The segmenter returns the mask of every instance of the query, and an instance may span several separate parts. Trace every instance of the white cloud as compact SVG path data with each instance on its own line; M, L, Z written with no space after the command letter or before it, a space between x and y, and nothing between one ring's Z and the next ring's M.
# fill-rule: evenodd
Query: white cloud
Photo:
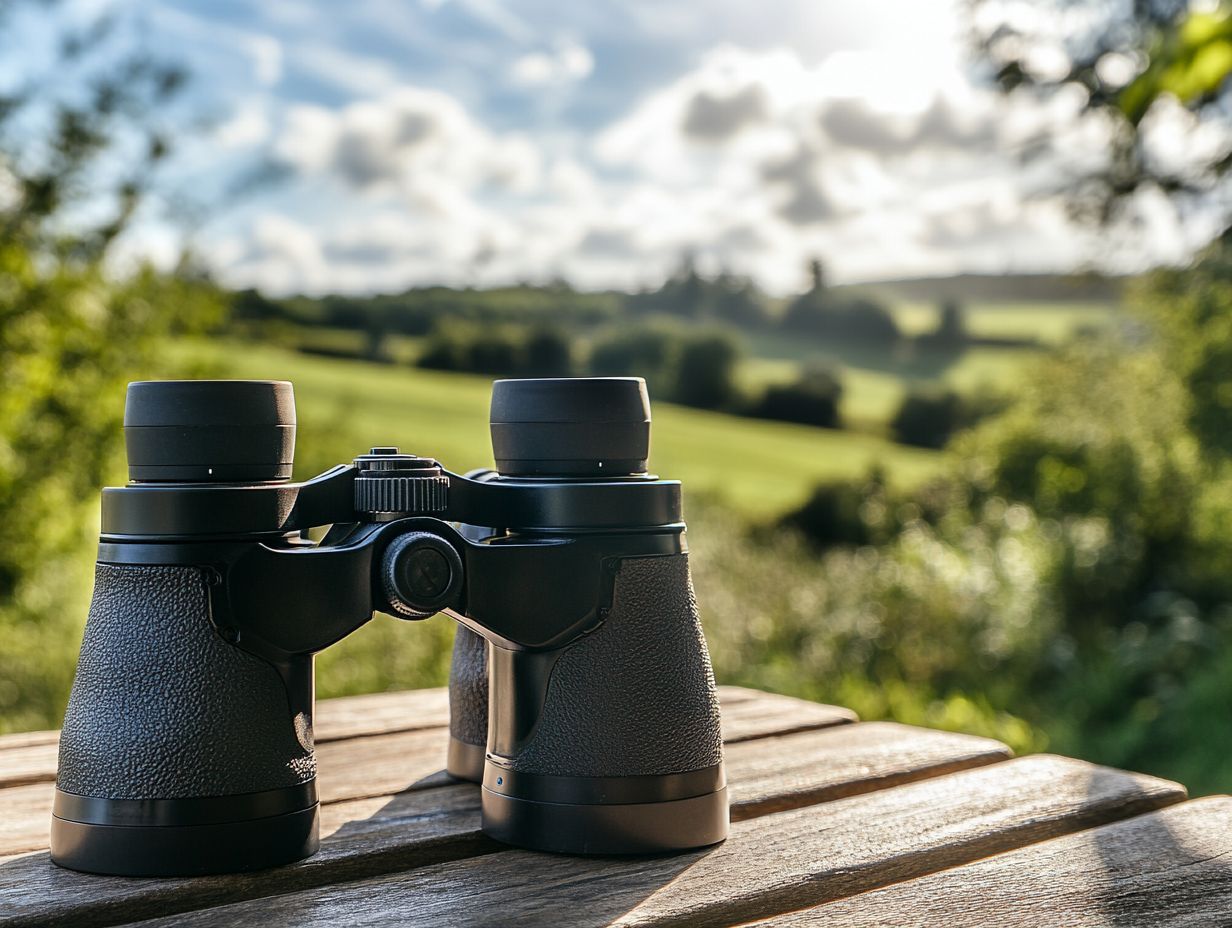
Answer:
M562 40L552 50L531 52L516 59L511 68L511 78L515 84L528 88L565 84L585 79L592 73L594 66L593 56L587 47L573 40Z
M562 132L494 130L446 92L399 84L338 108L291 106L278 126L270 149L317 199L321 218L260 214L249 232L220 245L214 252L232 277L273 289L373 291L432 281L486 283L567 276L581 286L643 286L660 280L687 248L706 266L751 274L773 292L800 287L807 259L821 254L838 281L970 270L1038 270L1071 266L1097 254L1098 241L1071 222L1058 198L1034 199L1061 170L1083 167L1104 156L1107 136L1097 127L1074 128L1079 98L1062 96L1046 105L1005 98L971 83L951 58L914 59L882 49L841 52L809 65L787 47L757 52L725 44L704 55L696 67L649 94L615 122L594 130ZM583 45L560 44L513 59L514 81L545 92L590 75L594 60ZM1061 150L1031 162L1019 158L1043 132L1067 131Z
M354 103L336 111L317 106L292 107L274 150L278 159L304 173L326 175L353 189L364 191L400 190L419 199L448 199L450 190L472 190L487 184L512 190L525 189L536 182L539 170L537 149L519 134L494 135L476 123L453 98L441 92L402 86L378 98Z

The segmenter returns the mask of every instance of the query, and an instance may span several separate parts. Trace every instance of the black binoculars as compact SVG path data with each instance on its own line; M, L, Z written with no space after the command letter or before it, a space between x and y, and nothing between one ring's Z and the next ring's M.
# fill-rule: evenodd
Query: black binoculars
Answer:
M713 844L727 837L728 815L718 703L688 569L679 483L647 474L651 412L644 382L635 378L497 380L490 412L496 470L451 474L435 460L380 446L303 483L290 483L296 427L292 384L272 381L182 381L130 383L124 419L130 483L102 492L102 527L93 598L62 732L51 835L52 861L75 870L124 875L183 875L251 870L303 859L319 847L313 739L314 655L366 623L375 611L410 620L445 612L459 622L450 681L449 773L482 783L482 830L497 840L532 849L588 854L664 852ZM328 527L318 543L307 531Z

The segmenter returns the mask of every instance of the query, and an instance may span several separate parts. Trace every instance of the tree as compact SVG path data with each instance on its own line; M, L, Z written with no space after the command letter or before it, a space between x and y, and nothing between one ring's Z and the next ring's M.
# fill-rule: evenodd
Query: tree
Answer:
M738 344L729 336L722 334L711 334L690 338L683 343L677 365L675 384L672 397L676 402L700 408L717 409L730 405L736 398L738 393L735 374L740 352Z
M922 344L947 349L959 348L967 343L968 335L965 314L961 304L956 300L951 299L943 301L939 309L938 321L935 329L920 336L919 340Z
M98 485L123 478L118 467L123 391L126 380L171 372L161 350L164 335L202 327L222 311L217 292L187 267L171 278L146 269L121 282L104 273L104 262L158 176L156 169L168 155L170 137L157 115L183 82L183 72L139 53L119 61L94 52L106 31L101 27L61 37L62 57L47 64L54 81L31 75L27 87L0 101L0 176L14 195L0 200L0 492L0 517L9 543L0 546L0 706L0 729L54 725L67 694L89 576ZM25 116L34 111L50 114L46 135L32 137L18 127ZM102 168L118 160L125 166L117 177Z
M524 347L523 372L526 376L539 377L561 377L571 374L573 364L570 340L563 330L553 327L540 327L532 332L528 338Z
M994 0L971 0L973 41L980 57L989 65L1002 92L1048 98L1075 90L1082 100L1082 118L1105 132L1108 139L1104 161L1069 165L1068 199L1082 214L1104 223L1120 217L1136 195L1148 190L1159 192L1182 207L1200 201L1204 209L1220 208L1225 226L1229 218L1226 205L1216 205L1214 191L1222 187L1232 160L1232 151L1226 145L1203 150L1191 145L1184 159L1162 157L1152 143L1152 118L1171 106L1186 108L1198 125L1221 126L1230 92L1225 78L1232 72L1232 5L1222 1L1212 9L1179 0L1139 0L1114 4L1101 0L1047 0L1053 11L1027 17L1014 15L1014 5ZM1034 156L1062 151L1062 139L1046 134L1034 138L1025 153Z
M823 262L819 259L815 258L809 261L809 274L811 286L809 292L819 294L826 289L826 281Z
M722 321L749 328L763 325L768 320L764 298L753 281L746 277L724 272L708 284L712 295L711 301L715 317Z
M755 417L832 428L840 428L840 403L844 388L837 375L825 368L814 368L805 371L795 382L784 384L775 384L767 387L759 402L752 407L749 414Z
M891 431L899 443L929 448L942 448L947 444L952 434L960 428L964 420L962 399L956 392L946 389L912 390L906 395L891 422Z

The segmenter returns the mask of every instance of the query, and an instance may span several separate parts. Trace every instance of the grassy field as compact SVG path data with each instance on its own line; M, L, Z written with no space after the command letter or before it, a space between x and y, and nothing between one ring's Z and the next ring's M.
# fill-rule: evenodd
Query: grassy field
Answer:
M1038 348L977 346L958 351L923 347L907 343L889 351L884 346L826 342L796 335L767 331L741 335L749 352L740 367L739 377L747 392L753 395L768 384L793 380L804 364L819 364L838 369L844 382L843 418L848 427L877 436L885 434L887 424L911 386L944 384L966 394L984 390L1008 392L1022 375L1022 367L1038 355ZM971 304L965 310L968 329L977 336L1033 339L1042 347L1058 344L1084 329L1112 326L1120 313L1115 304L1092 302L1019 302ZM297 331L293 343L328 352L362 352L367 341L365 332L322 328L307 328ZM939 309L933 304L901 302L892 309L903 332L913 335L935 328ZM423 349L425 339L403 336L388 336L382 346L389 359L400 365L412 365ZM843 473L851 460L868 461L869 449L853 447L840 450L836 468Z
M491 465L487 420L490 378L303 355L283 349L242 343L182 343L177 350L218 366L225 375L242 378L289 379L295 382L299 423L298 477L305 477L374 444L392 444L441 459L451 469L462 470ZM652 466L658 473L685 481L691 494L708 493L756 519L774 516L802 501L814 483L825 478L857 476L874 464L884 465L893 481L905 486L927 478L941 467L945 458L938 453L902 447L871 435L760 421L655 403Z
M1117 320L1120 310L1116 304L1103 302L994 302L965 304L964 309L968 330L974 335L982 337L1029 337L1045 343L1059 343L1071 337L1081 328L1104 328ZM938 307L932 303L900 302L891 309L902 331L912 335L932 330L937 324Z
M880 345L824 342L776 332L762 332L748 337L749 357L742 364L740 374L743 385L752 392L769 383L793 380L802 365L815 364L832 367L840 373L844 386L842 410L847 426L875 433L882 432L908 390L915 385L945 385L967 394L983 390L1010 392L1028 364L1039 355L1039 348L975 346L958 351L905 344L891 351ZM982 303L965 308L968 330L980 337L1034 339L1042 348L1061 343L1084 329L1109 327L1120 313L1113 303ZM900 303L892 309L902 331L913 336L936 328L938 307L920 303Z

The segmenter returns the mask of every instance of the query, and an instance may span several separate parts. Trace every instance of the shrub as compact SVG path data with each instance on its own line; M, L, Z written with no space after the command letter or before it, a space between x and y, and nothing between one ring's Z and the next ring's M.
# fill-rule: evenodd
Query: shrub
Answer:
M880 470L874 470L863 480L836 481L824 482L815 486L806 502L798 509L783 517L780 524L797 530L815 546L823 549L839 545L865 545L884 541L892 536L884 475Z
M954 433L964 425L963 399L953 390L928 388L913 390L905 396L889 426L896 441L905 444L937 449L944 447Z
M520 372L527 376L540 377L558 377L569 376L572 371L572 354L570 342L566 334L558 328L541 327L533 331L529 336L524 346Z
M514 373L519 369L521 357L521 345L513 334L504 329L481 329L467 346L465 369L471 372L495 375L502 375Z
M421 368L450 371L464 371L469 369L469 333L460 325L441 325L434 328L417 362Z
M843 391L842 383L834 373L825 369L814 369L804 372L796 382L768 386L758 402L749 409L749 415L759 418L818 426L826 428L839 428L841 424L839 407Z
M782 327L788 330L829 338L867 341L886 344L896 342L900 336L898 326L890 312L881 304L869 297L836 295L828 291L810 291L792 301L782 319Z
M718 409L730 406L737 399L736 368L740 353L739 344L730 336L716 333L689 338L682 344L676 368L674 386L671 392L671 399L685 405L707 409Z
M614 332L596 341L591 350L588 367L590 373L597 376L640 376L646 379L652 396L667 398L672 391L681 338L676 330L661 326L641 326Z

